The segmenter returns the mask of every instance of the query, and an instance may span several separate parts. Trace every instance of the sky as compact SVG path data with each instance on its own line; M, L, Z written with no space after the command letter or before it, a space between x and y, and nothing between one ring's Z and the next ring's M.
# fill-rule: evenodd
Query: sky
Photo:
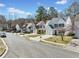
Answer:
M59 12L63 11L67 8L69 7L67 6L70 6L74 0L0 0L0 14L4 15L8 18L9 18L9 14L12 15L17 15L17 17L25 17L29 15L35 15L35 13L37 9L40 5L43 6L44 6L44 8L48 9L49 7L53 7L57 9ZM79 3L79 0L75 0L78 1Z

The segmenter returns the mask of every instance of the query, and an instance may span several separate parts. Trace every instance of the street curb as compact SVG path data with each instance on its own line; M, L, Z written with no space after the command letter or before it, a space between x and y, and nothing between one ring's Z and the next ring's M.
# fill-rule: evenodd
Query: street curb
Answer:
M3 39L2 37L1 39L2 41L5 46L6 47L4 52L0 58L2 58L6 55L8 51L8 47L4 40Z
M43 40L39 40L45 43L52 44L56 46L63 47L67 46L65 44L61 44L53 42L51 42L41 39Z

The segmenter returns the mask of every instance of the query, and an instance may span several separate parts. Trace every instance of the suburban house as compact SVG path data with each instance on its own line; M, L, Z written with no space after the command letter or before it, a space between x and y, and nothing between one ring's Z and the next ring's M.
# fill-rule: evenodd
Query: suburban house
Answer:
M32 33L36 33L36 28L34 23L28 23L26 27L27 32Z
M73 32L72 28L73 26L72 20L69 16L66 20L64 30L65 28L65 34L63 35L68 35L68 34Z
M52 20L48 20L46 24L46 34L49 35L59 35L61 32L58 30L63 29L69 25L71 24L67 23L67 22L71 20L70 17L61 18L59 17L57 18L53 18Z
M74 23L74 29L75 35L78 39L79 37L79 13L75 16Z
M46 29L45 28L45 22L43 21L41 21L36 24L37 29L37 33L40 34L45 34Z
M27 31L26 26L27 28L27 23L25 24L21 27L21 32L26 33Z
M15 27L17 32L21 31L21 29L19 25L20 24L16 24L16 26Z

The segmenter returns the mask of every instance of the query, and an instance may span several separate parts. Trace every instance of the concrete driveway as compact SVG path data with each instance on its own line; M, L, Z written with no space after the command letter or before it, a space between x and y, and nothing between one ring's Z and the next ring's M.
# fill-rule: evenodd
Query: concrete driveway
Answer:
M28 58L26 57L31 58L49 58L47 57L52 58L66 58L79 57L79 54L74 52L68 51L58 47L54 47L53 45L46 44L39 42L30 41L26 38L16 35L15 35L11 33L7 33L7 38L4 39L7 44L9 48L9 50L5 57L6 58Z

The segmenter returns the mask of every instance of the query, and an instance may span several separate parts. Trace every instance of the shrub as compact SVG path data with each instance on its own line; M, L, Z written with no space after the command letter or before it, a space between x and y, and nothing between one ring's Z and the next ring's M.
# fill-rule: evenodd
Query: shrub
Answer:
M73 39L79 39L78 37L74 36Z
M45 30L39 30L38 28L37 33L40 34L45 34Z
M66 36L74 36L76 34L72 32L71 32Z

